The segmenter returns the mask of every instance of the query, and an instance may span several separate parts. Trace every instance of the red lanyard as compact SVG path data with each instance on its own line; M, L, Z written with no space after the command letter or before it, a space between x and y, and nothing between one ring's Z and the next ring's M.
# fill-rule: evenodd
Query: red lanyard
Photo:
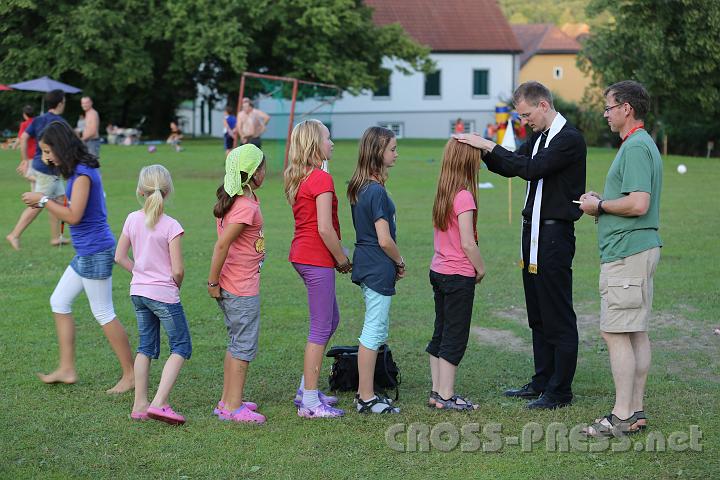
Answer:
M640 124L629 131L623 138L621 143L622 143L636 131L640 129L644 129L644 124Z

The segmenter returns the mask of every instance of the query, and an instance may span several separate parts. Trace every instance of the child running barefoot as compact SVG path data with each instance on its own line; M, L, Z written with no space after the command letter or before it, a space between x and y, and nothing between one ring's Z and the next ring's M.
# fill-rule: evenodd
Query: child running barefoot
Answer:
M347 195L351 205L353 223L356 233L356 239L353 261L352 281L361 287L366 307L365 320L359 342L358 360L359 386L357 394L357 410L361 413L399 413L399 408L393 406L391 400L374 392L374 376L378 349L387 341L389 325L389 310L396 281L405 275L405 264L396 243L395 205L384 188L389 169L394 166L397 156L397 141L392 131L381 127L371 127L365 131L361 140L357 166L348 186Z
M344 415L344 410L331 407L337 403L337 398L325 395L318 390L318 383L325 347L338 326L340 318L335 291L335 269L344 274L351 271L352 265L340 242L340 231L337 213L337 201L332 178L324 169L332 154L333 146L328 128L318 120L310 119L297 124L292 131L288 167L284 172L285 196L292 207L295 223L294 235L288 258L306 285L310 317L310 326L304 357L304 373L294 400L299 416L306 418L339 417Z
M131 351L127 335L122 325L115 315L112 299L112 274L115 240L107 222L107 212L97 158L89 154L85 146L68 125L62 122L52 122L45 130L39 142L44 161L54 166L67 181L66 194L70 201L69 207L50 200L41 193L24 193L22 199L28 206L47 209L60 220L70 225L72 241L76 254L60 279L50 299L57 331L60 357L59 367L48 375L38 374L44 383L75 383L77 379L75 364L75 327L71 306L78 294L85 290L94 317L101 326L120 363L122 374L120 381L106 393L122 393L133 388L134 380Z
M135 377L135 399L131 415L132 420L145 420L149 418L176 425L185 423L185 418L173 410L168 403L168 398L183 364L191 356L192 346L188 325L180 299L179 291L184 277L184 270L181 247L181 240L184 230L176 220L164 213L164 202L173 191L173 184L169 171L161 165L152 165L141 169L136 193L143 198L143 208L129 214L124 225L115 256L115 261L132 274L130 293L136 314L139 334L139 343L134 367ZM160 324L168 335L171 354L165 364L156 394L152 402L148 403L148 384L151 359L158 359L160 351ZM128 252L132 246L133 259L129 259Z
M432 383L429 406L440 409L463 410L473 410L478 407L455 392L455 377L457 369L467 347L473 305L475 285L481 281L485 274L484 263L477 244L477 189L480 154L478 150L452 139L445 146L433 211L434 237L434 253L429 274L434 293L435 313L434 333L426 349L429 355Z
M218 239L214 247L208 279L208 294L216 299L223 313L229 337L228 347L224 358L224 381L222 397L215 411L219 419L245 423L264 423L267 419L256 411L258 405L243 400L245 380L249 363L255 359L257 353L260 317L260 271L265 255L265 244L263 230L263 219L258 198L254 192L262 185L265 175L265 157L261 150L253 144L246 144L231 151L226 160L226 172L223 184L217 190L217 202L214 209L217 225Z

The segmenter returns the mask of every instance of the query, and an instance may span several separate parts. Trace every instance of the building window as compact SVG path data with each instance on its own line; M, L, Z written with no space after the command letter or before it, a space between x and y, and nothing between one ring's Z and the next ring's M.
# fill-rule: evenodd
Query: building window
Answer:
M457 120L450 120L450 124L449 133L450 135L458 133L469 133L475 131L475 120L469 120L461 119L462 127L463 128L462 132L459 129L458 125Z
M441 79L440 81L441 70L436 70L438 71L425 75L424 96L427 97L439 97L441 94Z
M489 70L473 70L473 96L485 96L489 95L489 88L488 84Z
M394 133L397 138L403 138L404 128L404 124L401 122L378 122L378 126L389 129Z
M385 99L390 97L390 81L391 71L387 69L383 69L384 78L380 80L377 86L373 91L373 98L385 98Z
M561 67L557 67L557 66L553 68L553 78L557 80L561 80L563 77L563 68Z

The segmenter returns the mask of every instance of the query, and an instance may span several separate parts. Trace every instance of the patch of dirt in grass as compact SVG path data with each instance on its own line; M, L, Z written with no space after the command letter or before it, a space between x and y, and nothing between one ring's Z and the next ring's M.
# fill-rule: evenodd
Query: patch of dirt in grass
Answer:
M650 320L650 334L653 352L657 355L664 351L669 352L689 352L708 355L709 361L703 364L689 358L667 367L669 373L680 375L688 375L705 377L714 381L720 382L720 371L716 359L720 350L720 336L712 335L712 329L701 324L687 319L681 312L654 311ZM599 344L604 345L599 329L599 309L597 304L588 303L576 305L577 323L581 346L593 348ZM531 346L528 342L507 330L482 328L478 327L472 329L479 342L512 351L527 352ZM524 306L510 306L509 308L493 312L493 316L508 320L520 325L527 326L527 316ZM678 305L682 311L690 312L697 311L695 307L688 305ZM673 331L672 338L668 334L668 330Z
M488 345L515 352L529 352L530 344L523 339L519 337L509 330L491 329L479 327L473 327L471 330L481 344Z

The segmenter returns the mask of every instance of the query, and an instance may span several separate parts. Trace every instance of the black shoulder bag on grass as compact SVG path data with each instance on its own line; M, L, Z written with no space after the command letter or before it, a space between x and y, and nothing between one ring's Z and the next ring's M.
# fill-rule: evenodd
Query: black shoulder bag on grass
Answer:
M359 382L358 365L358 346L334 346L326 353L327 357L335 358L331 368L331 372L328 379L330 388L335 391L357 391ZM401 382L401 376L397 365L393 359L390 347L385 344L378 349L374 378L374 387L376 391L385 394L388 389L395 389L395 402L399 397L399 386Z

